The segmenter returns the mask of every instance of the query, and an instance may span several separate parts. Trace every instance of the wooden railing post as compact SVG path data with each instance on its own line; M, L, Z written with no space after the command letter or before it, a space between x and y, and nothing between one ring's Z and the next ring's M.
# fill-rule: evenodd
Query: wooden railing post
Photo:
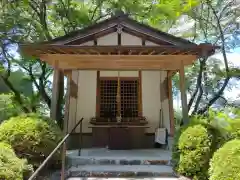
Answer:
M82 124L83 119L82 117L82 119L78 121L78 122L70 132L60 141L56 147L48 156L43 162L31 176L28 180L34 180L35 178L38 174L45 166L47 163L52 157L66 141L69 137L72 132L77 128L77 125L78 127L81 122ZM65 160L64 162L64 171L65 171ZM65 176L65 172L64 172L64 176Z
M80 140L79 144L78 155L80 156L81 155L82 141L82 121L80 124L80 132L79 130L80 135L79 140Z

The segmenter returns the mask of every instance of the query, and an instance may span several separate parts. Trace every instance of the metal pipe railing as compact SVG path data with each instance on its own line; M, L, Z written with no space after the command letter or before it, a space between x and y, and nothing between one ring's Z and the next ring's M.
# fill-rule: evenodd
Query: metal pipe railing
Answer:
M81 153L81 146L83 141L82 138L82 122L80 125L80 136L79 141L80 139L79 145L78 154L80 157Z
M80 124L81 124L80 127L82 126L82 122L84 118L81 118L79 121L69 133L60 141L56 147L48 156L43 162L36 170L31 176L28 180L34 180L34 179L38 174L44 167L47 163L57 151L66 141L72 133L78 126ZM64 171L63 173L65 173Z

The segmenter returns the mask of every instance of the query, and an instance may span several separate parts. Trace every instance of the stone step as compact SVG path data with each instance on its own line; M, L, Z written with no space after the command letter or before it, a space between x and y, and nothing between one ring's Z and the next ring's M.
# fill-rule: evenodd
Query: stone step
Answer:
M168 177L175 177L174 173L173 172L172 167L164 165L114 165L116 166L108 165L98 165L100 166L92 165L84 165L86 166L71 167L68 171L68 177L119 177Z
M160 149L153 149L131 150L109 150L105 148L101 148L99 149L85 149L81 150L81 154L79 157L78 152L78 150L73 150L67 151L67 156L69 164L69 167L73 166L82 165L94 165L92 164L101 165L166 165L170 164L171 156L171 151L168 151Z
M68 164L71 168L71 166L75 167L79 165L170 165L170 159L159 159L155 158L151 159L152 158L133 157L132 158L116 157L86 157L76 156L74 157L68 157Z
M123 158L99 157L85 157L78 156L74 157L68 158L68 162L69 166L73 166L75 167L79 165L170 165L170 159L143 159L135 157L136 158L129 158L127 159Z
M68 180L178 180L178 178L172 177L159 177L161 178L157 177L143 178L99 178L95 179L97 178L93 178L89 177L91 178L87 178L83 177L85 178L77 177L71 177L73 178L68 178Z

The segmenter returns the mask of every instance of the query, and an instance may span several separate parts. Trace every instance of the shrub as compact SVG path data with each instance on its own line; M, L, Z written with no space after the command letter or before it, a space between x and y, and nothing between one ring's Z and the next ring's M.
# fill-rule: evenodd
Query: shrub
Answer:
M173 166L173 169L177 171L178 166L180 157L180 151L178 146L180 135L181 137L182 130L183 132L185 128L181 127L183 128L180 128L175 132L174 137L172 149L172 158L171 162Z
M219 144L220 146L222 145L226 142L232 139L236 138L240 138L240 114L239 112L240 110L233 108L225 108L224 110L220 111L214 111L210 110L208 114L209 114L208 118L209 120L209 124L213 129L218 130L218 131L222 137L221 136L221 141L223 141Z
M186 128L181 134L178 142L178 146L180 154L178 167L177 170L180 174L187 176L192 177L197 180L198 179L202 180L207 179L207 174L209 161L211 154L211 136L209 136L207 129L202 125L194 125Z
M190 121L188 125L182 126L180 128L176 128L176 132L174 136L174 139L172 151L172 162L173 168L177 171L178 171L178 167L180 158L179 141L179 139L182 133L183 132L188 128L197 125L202 125L208 127L208 124L207 119L201 116L193 116Z
M9 180L23 180L25 175L29 174L32 170L31 166L29 165L27 165L27 161L23 159L19 159L16 155L11 146L5 143L0 142L0 179Z
M16 153L19 157L28 159L29 163L33 164L36 168L51 152L55 148L62 137L61 131L58 127L54 122L54 121L45 117L42 117L36 114L27 114L13 117L8 120L3 122L0 127L0 141L6 142L12 146ZM59 158L60 153L56 153L52 160L51 164L55 163Z
M236 180L240 179L240 140L232 140L228 142L222 147L215 152L212 159L211 159L209 172L210 176L210 180Z

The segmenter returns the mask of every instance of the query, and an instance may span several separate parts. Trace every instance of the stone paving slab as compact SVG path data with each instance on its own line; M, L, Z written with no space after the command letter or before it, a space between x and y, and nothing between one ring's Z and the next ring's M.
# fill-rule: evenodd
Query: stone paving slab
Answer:
M68 180L178 180L178 178L170 177L164 177L158 178L154 177L146 178L86 178L72 177L73 178L68 178Z

